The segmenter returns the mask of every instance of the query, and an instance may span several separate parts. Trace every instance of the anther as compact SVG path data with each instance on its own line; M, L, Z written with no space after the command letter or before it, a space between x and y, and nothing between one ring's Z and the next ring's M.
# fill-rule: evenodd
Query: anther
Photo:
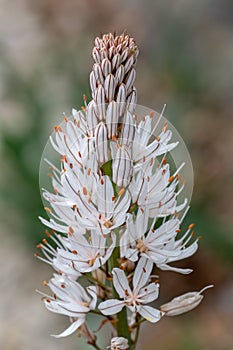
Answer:
M171 176L170 177L168 181L170 183L174 180L174 176L173 175Z
M45 233L47 237L50 237L51 235L49 231L47 230L45 230Z
M119 198L120 197L124 194L125 190L124 188L120 188L122 189L120 190L118 196L119 194Z
M49 212L49 213L53 211L49 208L48 207L44 207L45 211Z
M191 223L188 227L190 230L194 228L193 227L196 225L192 223L192 225Z

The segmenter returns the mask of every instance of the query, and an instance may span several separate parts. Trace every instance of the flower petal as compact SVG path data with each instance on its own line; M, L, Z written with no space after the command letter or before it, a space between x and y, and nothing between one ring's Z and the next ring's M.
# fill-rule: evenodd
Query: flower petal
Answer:
M125 298L126 294L130 295L132 294L129 285L127 278L125 274L122 270L118 268L114 268L112 274L113 272L113 283L116 290L120 297L121 298Z
M149 278L150 275L153 267L153 263L151 261L144 257L141 257L139 261L135 270L133 278L133 282L134 292L136 293L143 287L144 287Z
M70 335L76 331L85 321L85 319L83 318L81 318L71 324L65 331L57 335L50 335L56 338L66 337L66 336Z
M99 304L99 310L105 315L113 315L121 311L124 306L125 306L125 302L117 299L111 299L106 301L105 301Z
M152 307L148 306L142 305L138 311L139 314L148 321L154 323L158 322L161 318L163 316L162 312Z

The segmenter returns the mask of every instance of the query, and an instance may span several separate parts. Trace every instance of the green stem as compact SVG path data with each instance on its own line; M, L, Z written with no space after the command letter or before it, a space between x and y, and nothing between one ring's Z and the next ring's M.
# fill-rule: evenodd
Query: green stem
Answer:
M116 315L117 319L117 323L116 326L117 332L117 336L123 337L127 339L128 339L129 345L129 350L132 350L131 340L130 333L128 325L127 314L126 308L125 307ZM110 270L111 272L114 267L119 267L118 258L119 260L120 254L119 247L116 247L113 252L112 256L109 260L109 272ZM118 294L115 289L113 284L112 282L113 298L119 298Z

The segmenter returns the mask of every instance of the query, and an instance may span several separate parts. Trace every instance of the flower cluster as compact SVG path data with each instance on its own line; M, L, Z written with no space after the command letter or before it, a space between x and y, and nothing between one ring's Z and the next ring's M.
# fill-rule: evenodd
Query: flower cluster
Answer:
M45 306L50 311L69 316L71 325L57 337L67 336L78 329L97 350L96 337L87 327L86 318L87 313L95 313L106 316L106 320L112 324L116 335L111 342L111 349L131 349L132 344L136 342L132 337L142 321L158 322L164 315L170 316L188 311L198 305L202 298L201 291L185 294L158 308L148 305L159 297L159 282L153 278L153 268L190 274L191 269L182 269L169 264L191 256L196 252L198 239L193 239L193 224L189 225L187 230L182 236L180 228L183 218L181 214L187 206L187 200L179 204L178 197L183 188L179 174L180 169L172 171L166 157L179 143L171 141L172 134L166 123L158 133L157 127L163 113L156 119L153 112L141 117L135 113L137 93L134 85L136 60L139 52L134 40L125 34L119 36L108 34L96 39L93 53L94 64L90 77L92 100L87 104L85 96L83 109L79 111L73 110L71 119L66 117L63 124L55 127L54 135L50 137L51 145L60 156L60 165L56 166L48 161L52 172L51 176L54 193L43 188L43 194L49 219L39 218L51 231L46 230L47 237L38 246L45 255L37 257L52 266L56 272L49 282L43 284L50 288L52 296L42 293ZM85 287L80 285L86 278Z

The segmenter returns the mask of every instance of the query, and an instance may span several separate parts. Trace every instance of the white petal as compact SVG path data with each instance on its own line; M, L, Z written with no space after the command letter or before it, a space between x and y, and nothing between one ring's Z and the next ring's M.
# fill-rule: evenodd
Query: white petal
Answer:
M113 274L113 283L116 290L120 297L121 298L125 298L126 296L126 291L127 293L127 294L131 295L131 290L126 276L123 270L122 270L118 268L114 268L112 272Z
M140 297L139 297L142 303L145 304L149 303L157 299L159 294L159 284L155 283L152 283L147 286L141 289L139 292Z
M56 338L66 337L66 336L70 335L76 331L85 321L85 318L81 318L71 324L65 331L57 335L50 335Z
M152 307L148 306L142 305L138 311L138 313L148 321L154 323L158 322L161 319L162 315L161 311L158 310Z
M137 265L135 272L134 271L133 282L134 292L136 293L143 287L144 287L148 280L151 273L153 267L153 263L149 260L144 257L141 257Z
M99 304L99 310L105 315L113 315L121 311L124 306L125 306L125 303L126 302L115 299L112 299L105 301Z

